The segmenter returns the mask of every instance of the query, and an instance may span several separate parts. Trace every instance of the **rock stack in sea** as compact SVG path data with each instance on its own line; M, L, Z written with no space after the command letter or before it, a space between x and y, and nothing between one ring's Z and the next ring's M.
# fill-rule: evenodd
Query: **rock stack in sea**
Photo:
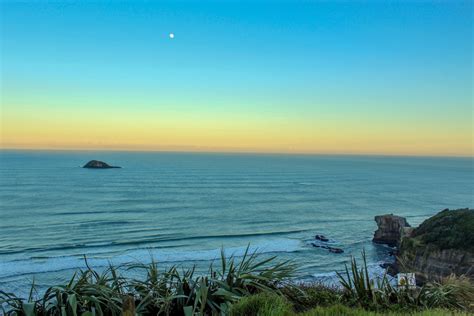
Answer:
M373 242L381 244L386 244L392 247L398 246L405 228L410 227L407 221L404 217L398 216L391 214L387 214L385 215L375 216L375 220L379 228L374 232Z

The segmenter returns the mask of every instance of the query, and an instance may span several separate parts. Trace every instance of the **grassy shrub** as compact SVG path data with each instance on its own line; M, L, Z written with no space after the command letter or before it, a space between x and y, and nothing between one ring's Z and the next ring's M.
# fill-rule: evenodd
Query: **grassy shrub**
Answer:
M161 272L154 260L149 264L141 264L122 266L121 269L140 269L145 271L146 277L142 279L131 279L120 276L117 268L111 267L101 274L89 267L75 274L67 284L49 288L41 297L34 299L33 294L35 290L33 285L29 299L25 300L5 291L0 291L0 312L6 315L46 316L67 315L99 315L121 315L124 298L133 296L137 314L146 315L208 315L226 312L231 304L237 302L240 298L261 292L280 294L280 289L293 274L295 267L291 262L275 262L275 257L260 260L256 252L250 253L248 247L241 259L233 256L228 258L221 252L220 268L215 269L212 264L207 275L195 275L194 268L180 273L175 266Z
M48 288L40 299L34 300L33 292L37 292L33 283L28 300L18 298L14 295L0 290L0 305L2 310L5 315L24 315L28 316L39 315L88 315L87 312L100 315L118 315L121 313L122 291L120 279L116 274L115 268L111 267L101 274L91 269L82 270L74 274L70 281L64 285L55 286Z
M410 302L410 295L402 291L398 291L391 284L386 273L382 277L370 278L368 271L365 251L362 252L363 263L360 268L355 258L351 258L351 263L350 270L346 265L345 274L336 272L343 289L343 300L350 305L356 305L364 308L373 309L385 309L391 306L402 303L408 307L417 302Z
M420 296L421 301L425 306L432 307L469 310L474 313L474 284L467 277L458 277L454 275L451 275L440 282L430 283L423 287Z
M445 279L441 282L429 283L422 287L414 289L399 287L395 287L391 285L386 275L374 279L369 277L367 266L365 252L362 253L363 263L360 269L354 257L351 261L351 265L350 269L346 266L345 274L337 274L344 289L342 300L345 304L357 306L371 310L402 310L409 311L418 310L424 308L445 308L463 310L474 310L474 284L466 277L451 276Z
M269 293L264 292L262 293L246 297L244 297L238 302L233 305L230 310L230 316L286 316L293 315L292 306L284 297Z
M341 301L342 295L342 291L335 287L330 287L320 283L314 282L316 283L300 283L293 286L287 286L281 289L282 293L293 305L296 312L301 312L320 306L326 306L336 304Z
M242 258L227 258L222 250L220 265L217 269L211 265L206 275L195 275L194 268L180 272L174 267L161 271L154 260L149 264L126 265L118 269L111 266L100 274L85 264L88 268L77 272L66 285L49 287L41 297L36 293L34 283L28 298L24 299L0 290L0 315L51 316L95 316L122 315L124 304L136 307L130 314L147 315L241 315L293 315L299 312L306 312L306 315L372 315L367 311L381 312L385 315L399 315L395 312L411 313L430 309L430 313L418 315L437 315L438 311L432 312L432 308L448 308L451 315L463 315L452 311L461 310L474 312L474 285L468 278L452 276L437 283L430 283L419 289L398 288L391 285L386 275L378 278L370 278L367 267L365 253L362 254L363 262L361 266L353 258L350 267L346 267L345 273L338 273L342 289L329 288L321 284L292 284L288 282L296 267L288 262L274 262L275 257L260 260L255 252L251 254L247 250ZM118 272L124 269L141 269L146 273L143 279L132 279L121 276ZM446 315L446 310L442 310L438 315Z

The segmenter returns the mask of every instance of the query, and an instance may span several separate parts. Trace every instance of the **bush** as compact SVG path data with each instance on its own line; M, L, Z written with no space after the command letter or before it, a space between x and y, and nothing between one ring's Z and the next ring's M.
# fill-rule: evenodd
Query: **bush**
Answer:
M128 265L117 268L111 267L101 274L86 265L87 269L76 273L67 284L49 288L40 298L35 300L33 296L35 289L33 284L29 300L25 300L5 291L0 291L0 313L7 315L45 316L68 315L122 315L123 300L129 301L132 296L136 314L147 315L211 315L227 311L230 305L240 300L240 298L261 292L280 293L280 289L293 274L295 266L287 261L275 263L275 257L260 259L256 252L250 254L248 247L242 258L228 257L221 251L220 268L216 269L211 265L207 275L195 275L193 268L181 273L175 266L162 271L154 261L149 264ZM142 279L131 279L118 275L121 269L140 269L145 271L146 277Z
M342 294L341 290L335 287L330 287L320 283L300 283L293 286L287 286L281 289L284 296L293 304L295 311L301 312L320 306L326 306L336 304L341 301Z
M467 277L459 277L452 275L439 282L431 283L424 286L420 294L420 299L425 306L432 307L469 310L474 312L474 284Z
M344 274L337 273L344 290L343 297L343 302L349 305L355 305L366 309L375 310L402 310L411 311L423 308L444 308L464 310L474 310L474 284L467 278L462 276L460 277L453 275L445 279L441 282L429 283L421 288L412 289L408 288L391 286L386 274L382 277L375 278L370 279L368 271L365 254L363 251L362 255L363 263L360 269L354 257L352 258L350 270L346 265L346 270Z
M284 297L269 293L260 293L252 296L244 297L238 302L233 305L230 310L230 316L285 316L293 315L292 308L291 304L287 301Z
M401 303L410 307L414 302L409 301L411 297L409 291L399 291L391 285L386 272L382 277L370 278L368 271L365 250L362 253L363 262L360 268L354 257L351 260L350 270L346 265L345 273L336 272L340 282L344 290L343 298L348 304L370 309L386 309L392 305L396 305Z
M440 249L460 249L474 251L474 210L469 209L449 210L447 209L440 212L434 216L426 220L417 228L413 231L413 237L417 238L424 244L433 245Z
M400 315L396 312L414 313L423 310L430 310L416 315L447 315L446 310L431 310L435 308L448 308L450 315L464 315L455 310L474 311L474 285L468 278L452 276L437 283L429 283L420 289L398 288L391 285L386 275L380 278L370 278L364 254L361 267L354 258L344 274L338 273L342 289L328 287L318 283L308 284L292 284L288 282L296 267L288 262L273 263L275 258L259 259L256 253L249 254L247 250L242 258L226 257L222 250L220 268L216 269L211 265L207 274L196 276L193 268L180 272L174 267L161 271L153 260L150 264L127 265L118 269L111 266L101 274L86 265L87 269L78 271L67 284L50 287L43 295L38 298L33 284L28 298L24 299L0 290L0 315L48 316L65 315L81 316L138 315L249 315L262 316L271 315L280 316L293 315L297 312L307 312L303 315L375 315L380 310L385 315ZM144 269L145 277L141 279L132 279L120 276L118 272L124 269ZM125 314L125 305L130 307Z

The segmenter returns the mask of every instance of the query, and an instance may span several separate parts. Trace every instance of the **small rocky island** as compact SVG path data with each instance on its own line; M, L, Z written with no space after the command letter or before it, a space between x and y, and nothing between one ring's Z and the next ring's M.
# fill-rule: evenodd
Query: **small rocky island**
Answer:
M418 283L422 284L428 281L436 281L453 274L466 276L474 280L474 210L466 208L455 210L446 209L426 220L416 228L410 227L405 218L390 214L375 217L378 227L374 235L374 242L396 247L395 253L396 261L388 267L392 273L403 272L414 272Z
M118 168L122 168L118 166L112 166L102 161L94 160L92 160L83 166L83 168L97 169L101 169Z

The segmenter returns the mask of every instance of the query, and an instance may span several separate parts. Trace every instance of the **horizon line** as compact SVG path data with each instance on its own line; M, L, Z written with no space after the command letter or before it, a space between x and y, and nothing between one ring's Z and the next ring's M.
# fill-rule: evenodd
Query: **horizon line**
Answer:
M272 151L232 150L181 150L177 149L173 150L169 149L136 149L124 148L120 149L116 148L55 148L48 147L36 148L0 147L0 151L49 151L86 152L121 152L154 153L178 153L201 154L225 154L270 155L319 156L358 156L393 157L445 158L474 158L474 153L470 155L466 155L432 154L390 153L368 153L334 152L304 152Z

